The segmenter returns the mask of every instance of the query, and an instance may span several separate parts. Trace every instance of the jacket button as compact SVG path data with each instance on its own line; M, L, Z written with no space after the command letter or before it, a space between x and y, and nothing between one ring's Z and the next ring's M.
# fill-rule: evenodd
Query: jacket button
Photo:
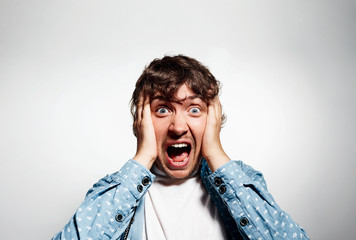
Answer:
M138 191L141 192L143 191L143 186L142 185L138 185L137 188Z
M150 182L149 176L148 178L147 176L143 178L142 181L143 186L147 186Z
M123 219L123 215L121 214L117 214L115 218L115 219L117 222L121 222Z
M218 187L221 185L223 181L222 180L220 177L215 177L214 180L214 184Z
M241 218L240 223L241 226L246 226L249 222L249 221L246 217L242 217L244 218Z
M219 188L219 192L220 194L224 194L226 192L226 188L225 185L221 185Z

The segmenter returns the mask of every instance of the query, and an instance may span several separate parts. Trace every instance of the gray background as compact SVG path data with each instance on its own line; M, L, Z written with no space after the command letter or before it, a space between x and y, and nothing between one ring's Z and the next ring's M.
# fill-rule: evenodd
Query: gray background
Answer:
M136 80L145 66L154 58L169 54L183 53L201 60L223 84L222 102L228 119L222 134L224 148L231 158L242 160L264 173L270 191L281 207L291 214L294 219L304 227L312 239L355 239L355 157L356 153L355 136L356 108L355 104L356 76L356 2L349 0L322 1L314 0L293 0L166 1L160 0L146 1L88 1L0 0L0 7L0 213L0 239L48 239L64 226L81 202L87 190L100 178L119 169L135 152L135 139L131 132L131 121L128 102Z

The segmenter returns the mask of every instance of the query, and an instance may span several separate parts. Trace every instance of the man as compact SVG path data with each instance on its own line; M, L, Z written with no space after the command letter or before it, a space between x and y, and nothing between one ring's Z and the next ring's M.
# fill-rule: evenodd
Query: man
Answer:
M220 140L220 129L224 118L218 96L219 90L219 83L205 66L194 59L180 55L153 60L138 80L131 101L131 109L134 119L133 130L137 140L137 154L117 172L102 179L89 190L84 201L68 224L52 239L211 239L309 239L303 229L290 218L288 214L281 210L268 192L262 174L241 162L231 160L223 150Z

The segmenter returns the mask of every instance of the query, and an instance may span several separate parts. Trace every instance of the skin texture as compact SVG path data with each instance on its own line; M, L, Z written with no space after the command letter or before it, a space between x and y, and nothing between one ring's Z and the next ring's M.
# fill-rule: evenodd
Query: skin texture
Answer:
M210 168L214 171L221 166L230 160L223 149L220 140L221 118L221 107L219 99L217 97L207 104L199 98L184 84L178 90L175 96L180 101L168 101L163 99L157 98L150 100L141 98L137 107L138 113L138 117L134 125L137 131L137 152L133 159L150 169L155 161L158 168L166 173L169 177L181 179L188 177L197 169L203 156L207 161ZM169 145L182 142L191 144L191 150L189 156L188 162L181 167L170 164L166 150Z

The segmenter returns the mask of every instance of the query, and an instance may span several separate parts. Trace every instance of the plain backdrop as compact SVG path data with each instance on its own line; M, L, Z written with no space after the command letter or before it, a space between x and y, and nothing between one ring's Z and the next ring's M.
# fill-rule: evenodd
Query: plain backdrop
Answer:
M223 85L221 99L228 120L221 133L224 148L231 158L241 160L263 172L270 191L279 205L304 227L312 239L353 239L356 234L355 219L356 188L355 184L356 156L356 2L352 0L244 0L196 1L133 0L129 1L111 0L97 1L91 0L63 1L43 0L0 0L0 221L0 239L49 239L67 223L91 186L103 176L116 171L135 154L136 140L132 133L132 121L129 111L129 101L136 81L145 66L153 59L168 54L184 54L195 58L205 64Z

